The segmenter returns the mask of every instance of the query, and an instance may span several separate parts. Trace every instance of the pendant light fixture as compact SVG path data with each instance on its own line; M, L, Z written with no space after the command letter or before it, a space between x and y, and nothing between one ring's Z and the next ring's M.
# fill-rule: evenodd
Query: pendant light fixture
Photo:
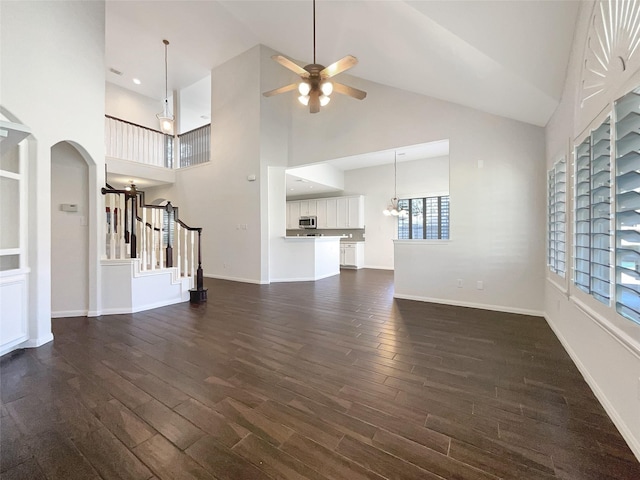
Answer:
M397 197L397 158L398 154L396 150L394 153L394 197L390 199L390 203L388 206L382 213L386 216L398 216L403 218L408 216L408 211L403 209L399 204L399 200Z
M160 129L163 133L168 134L173 134L174 116L170 112L169 108L168 99L168 49L169 41L164 38L163 43L165 46L165 98L163 112L156 115L160 123Z

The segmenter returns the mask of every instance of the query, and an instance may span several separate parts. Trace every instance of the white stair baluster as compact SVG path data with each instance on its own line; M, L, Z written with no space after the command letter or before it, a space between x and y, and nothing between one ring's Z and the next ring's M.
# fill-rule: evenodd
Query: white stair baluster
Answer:
M146 242L147 232L146 222L147 216L147 209L142 207L141 212L142 223L141 226L141 236L140 240L141 248L141 258L140 262L141 266L141 271L147 270L147 246Z
M190 274L193 280L195 277L195 263L194 259L195 253L194 243L195 237L195 231L191 231L190 234L191 232L190 238L191 242L190 249L191 247L190 256L191 270Z
M151 270L156 270L156 233L155 229L156 223L156 219L155 210L151 209L149 213L151 218L151 235L152 239L151 246Z
M114 199L115 195L111 194L107 194L107 204L109 211L108 238L109 244L109 248L108 259L116 259L116 236L114 232L115 222L115 217L114 213L115 209L115 203Z
M188 267L188 231L185 227L184 232L184 251L183 255L184 265L184 277L187 277L189 272Z
M160 269L164 268L165 247L164 238L164 210L157 208L158 214L158 224L160 229L160 233L158 241L158 252L160 263Z
M122 195L118 194L116 198L117 223L114 224L117 225L117 233L118 257L116 258L125 259L126 257L126 250L125 229L125 225L124 212L126 208L126 197Z
M175 232L174 241L176 248L176 264L178 275L182 277L181 269L181 265L180 232L180 225L175 221Z

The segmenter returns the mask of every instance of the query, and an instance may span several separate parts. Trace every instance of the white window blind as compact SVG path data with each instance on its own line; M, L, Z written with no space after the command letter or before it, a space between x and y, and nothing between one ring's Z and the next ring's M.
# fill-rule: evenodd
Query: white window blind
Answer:
M548 265L551 271L563 277L565 276L566 268L566 240L565 236L566 232L566 162L564 158L555 163L553 168L548 171L548 216L547 259Z
M575 149L575 216L574 283L579 288L605 304L610 305L611 275L611 159L610 119L608 118L597 128Z
M616 121L616 231L615 254L616 278L616 309L618 313L640 324L640 178L640 89L628 93L615 103Z

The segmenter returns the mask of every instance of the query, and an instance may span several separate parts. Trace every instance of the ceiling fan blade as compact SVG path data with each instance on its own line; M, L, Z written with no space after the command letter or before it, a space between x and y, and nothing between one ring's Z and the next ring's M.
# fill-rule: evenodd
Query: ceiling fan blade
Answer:
M275 55L271 57L271 58L286 68L301 76L305 78L309 76L309 72L308 72L303 68L287 58L283 56L279 55Z
M299 86L295 83L291 84L271 90L263 93L263 96L268 97L276 95L282 93L288 92L296 89Z
M320 111L320 107L319 92L315 91L310 93L309 105L310 109L310 113L317 113Z
M328 78L332 77L349 69L356 65L358 62L357 58L351 55L348 55L325 68L319 73L322 78Z
M359 100L363 100L366 96L368 94L364 91L345 85L334 82L332 82L334 91L341 94L345 95L350 96Z

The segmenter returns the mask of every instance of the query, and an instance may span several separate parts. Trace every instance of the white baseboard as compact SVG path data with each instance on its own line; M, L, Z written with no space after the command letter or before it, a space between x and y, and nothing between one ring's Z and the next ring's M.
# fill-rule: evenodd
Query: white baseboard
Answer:
M544 318L578 369L596 397L623 437L638 460L640 462L640 439L636 438L630 430L606 395L575 352L571 347L564 337L545 314Z
M394 269L394 267L384 266L366 265L365 265L361 268L372 269L382 270L393 271Z
M335 276L340 274L339 270L338 272L326 274L321 276L315 277L307 277L299 278L301 277L293 278L287 278L271 279L271 283L279 283L298 282L311 281L315 281Z
M269 284L269 281L265 281L245 278L228 276L212 274L203 274L204 277L231 281L244 283L259 284Z
M42 336L34 339L30 339L21 344L19 348L35 348L50 342L54 339L53 333L49 332L49 333Z
M129 314L136 313L153 309L185 302L186 300L167 300L150 304L140 305L135 307L129 308L115 308L103 309L98 316L107 315L125 314Z
M394 298L412 300L456 306L473 308L485 310L490 310L503 312L543 317L545 313L541 311L498 305L479 304L477 303L444 299L400 294L394 293Z
M80 317L89 316L87 310L68 310L66 311L61 311L51 312L51 318L57 318L76 317Z

